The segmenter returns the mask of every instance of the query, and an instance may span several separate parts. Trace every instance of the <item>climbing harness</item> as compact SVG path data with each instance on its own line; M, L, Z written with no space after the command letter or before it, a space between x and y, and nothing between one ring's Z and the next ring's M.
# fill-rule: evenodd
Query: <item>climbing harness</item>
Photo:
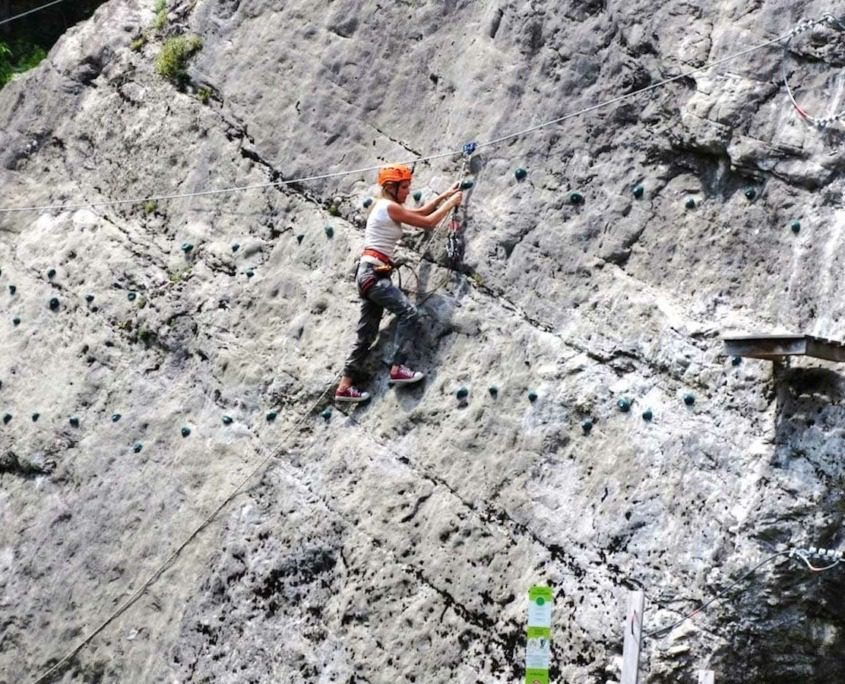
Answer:
M830 117L815 117L808 113L797 101L788 81L786 67L790 44L795 37L823 24L841 32L845 31L845 18L839 19L830 14L825 14L822 18L815 20L808 20L800 23L790 32L783 46L783 58L781 64L782 79L789 98L795 109L801 117L819 128L825 128L834 123L845 120L845 108Z

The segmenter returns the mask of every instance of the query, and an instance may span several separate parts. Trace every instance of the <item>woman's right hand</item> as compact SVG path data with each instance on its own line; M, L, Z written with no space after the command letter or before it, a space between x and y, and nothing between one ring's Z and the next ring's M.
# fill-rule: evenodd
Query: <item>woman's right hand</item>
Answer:
M450 198L450 202L453 207L459 206L462 202L463 196L463 192L458 191Z

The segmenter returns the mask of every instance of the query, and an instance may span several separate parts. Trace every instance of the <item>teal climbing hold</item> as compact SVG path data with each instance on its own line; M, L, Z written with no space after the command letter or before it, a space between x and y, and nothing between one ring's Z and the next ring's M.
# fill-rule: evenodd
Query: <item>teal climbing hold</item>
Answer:
M419 202L422 198L422 192L420 191L416 191L413 193L413 197L414 201Z
M593 427L593 421L590 419L586 419L581 422L581 426L582 430L585 434L589 433Z
M514 175L517 181L523 181L527 176L527 170L521 167L514 170Z
M137 295L135 292L129 292L127 295L127 297L129 301L133 301L136 299Z
M491 396L495 398L498 393L498 389L495 385L488 387L488 391Z
M11 295L14 295L16 292L16 286L14 285L9 285L9 290Z
M231 250L234 254L236 252L240 249L240 245L237 243L235 243L231 245Z
M749 200L753 200L757 197L757 193L756 189L752 188L747 188L744 192L745 197Z
M574 205L581 205L584 201L584 197L581 193L577 192L572 192L569 197L570 203Z
M332 226L331 225L327 225L323 228L325 233L328 238L332 238L334 235L334 230Z
M328 421L332 415L332 411L330 407L326 407L320 414L322 418Z
M248 269L245 273L247 277L247 278L251 278L254 276L254 272L252 269Z
M691 197L686 200L685 207L689 210L696 208L696 200Z
M138 442L136 442L133 447L134 454L135 453L139 453L142 451L143 447L142 443Z
M528 398L530 402L534 402L536 401L538 397L537 393L533 391L529 391L528 396Z
M33 413L31 417L33 422L37 422L38 418L39 420L40 414L36 412L34 413Z
M637 199L641 199L644 195L644 189L642 185L637 185L633 188L632 192L635 198Z
M79 418L75 416L73 416L69 418L69 423L72 427L77 428L79 427L80 423Z
M14 317L12 321L14 326L18 326L21 322L21 321L20 317L16 317L18 316Z
M7 424L11 421L13 417L11 414L7 413L3 415L3 424Z
M620 398L617 402L617 406L620 411L624 413L628 412L631 406L631 402L625 398Z
M118 422L121 418L122 417L121 414L117 413L116 413L112 415L111 419L113 423L114 423Z
M461 400L466 398L469 394L469 390L465 387L462 387L457 390L456 395L457 399Z
M369 208L373 203L373 199L368 197L363 202L363 207L365 208Z
M797 220L793 220L795 221L792 221L790 226L793 233L798 234L801 228L801 223Z
M191 431L189 427L182 427L181 430L181 434L183 438L184 438L188 437L191 433Z
M740 365L742 361L741 357L737 356L733 356L731 362L733 366L738 366Z
M301 244L304 238L304 235L300 235L302 234L296 236L296 239L299 244Z
M646 409L642 414L642 419L647 422L650 422L653 418L653 413L650 409Z
M691 393L687 393L683 396L683 400L686 405L689 406L693 405L695 402L695 398L693 394Z
M229 416L225 414L222 418L222 421L224 425L229 425L233 423L233 419Z
M86 302L89 303L93 302L95 298L94 295L90 294L87 294L85 297Z
M266 421L271 422L275 420L278 414L274 411L269 411L266 415Z
M56 270L52 268L47 271L47 275L48 279L52 279L54 278L56 274Z
M54 297L50 299L49 304L49 308L54 311L59 309L60 305L60 302L58 298Z
M471 189L474 185L474 181L470 180L465 180L463 181L462 181L460 186L460 190L467 190Z
M194 249L194 245L188 242L184 242L181 246L181 250L187 255L188 254Z

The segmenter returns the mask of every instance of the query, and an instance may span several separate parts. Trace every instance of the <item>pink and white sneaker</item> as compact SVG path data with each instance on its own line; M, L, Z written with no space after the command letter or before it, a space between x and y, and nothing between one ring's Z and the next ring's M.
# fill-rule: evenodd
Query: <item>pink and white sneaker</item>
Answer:
M424 378L424 373L412 370L401 364L395 371L391 369L388 385L411 384L418 382Z
M370 398L370 394L366 391L362 391L353 386L350 386L344 390L338 389L335 394L335 401L339 402L358 403L366 401Z

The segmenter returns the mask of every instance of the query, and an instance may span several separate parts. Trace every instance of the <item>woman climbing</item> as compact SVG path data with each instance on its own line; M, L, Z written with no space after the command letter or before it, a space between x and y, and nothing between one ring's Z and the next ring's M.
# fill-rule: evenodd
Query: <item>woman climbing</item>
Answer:
M370 394L355 387L352 382L363 375L363 366L369 347L376 338L384 308L398 317L397 336L397 349L393 359L389 377L389 384L410 384L420 381L425 375L405 366L417 321L417 310L402 291L391 283L390 275L394 267L392 258L397 245L402 236L402 224L425 229L435 228L452 208L460 205L462 198L459 183L419 208L410 209L403 206L410 192L412 172L407 166L397 165L379 169L378 182L382 189L381 195L372 206L366 226L363 252L356 273L356 282L362 302L356 342L345 364L343 375L335 394L336 401L361 402L369 399Z

